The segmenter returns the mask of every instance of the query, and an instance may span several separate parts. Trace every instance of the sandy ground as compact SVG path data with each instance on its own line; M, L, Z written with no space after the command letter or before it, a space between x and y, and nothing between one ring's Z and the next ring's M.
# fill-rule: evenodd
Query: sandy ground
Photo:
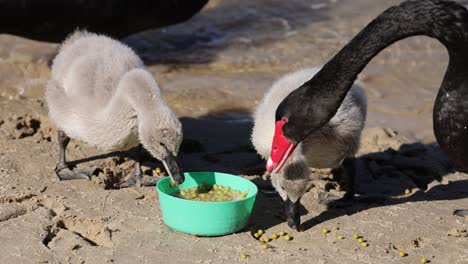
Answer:
M196 237L175 232L164 225L159 209L156 189L151 187L116 190L108 188L125 177L134 165L127 153L105 153L75 141L69 145L68 157L80 168L95 164L103 170L90 181L56 181L51 175L58 157L56 130L47 117L47 106L43 97L44 85L50 73L47 63L56 51L57 44L35 42L2 34L0 43L0 263L281 263L419 263L422 256L434 263L468 263L468 224L464 218L452 214L455 209L468 208L468 175L456 171L434 142L431 127L432 103L446 65L446 52L440 44L424 38L411 39L396 45L378 56L361 76L370 101L368 124L363 134L357 166L356 190L359 195L359 204L343 209L327 209L317 203L322 193L337 196L344 194L338 182L325 171L317 172L323 176L302 200L301 217L306 231L299 233L289 229L284 222L283 203L278 196L258 195L250 222L246 229L231 235L213 238ZM311 11L324 16L310 22L301 13L297 21L287 16L277 21L278 14L266 7L258 8L262 23L248 20L249 12L236 12L233 21L248 21L235 27L220 18L233 5L223 1L214 1L186 26L196 32L191 35L179 25L164 32L177 36L205 37L204 32L221 34L222 44L200 43L189 47L169 46L175 43L161 38L158 46L150 43L162 35L159 31L142 34L126 40L141 54L163 87L165 97L182 119L185 138L179 158L185 171L212 170L233 173L251 179L260 184L263 164L249 143L251 124L248 114L262 94L276 77L287 71L326 61L367 21L395 1L354 0L352 6L338 5L341 1L327 1L324 8L312 0ZM291 234L293 241L274 240L269 250L263 250L260 243L252 237L250 231L262 228L269 234L283 230ZM262 34L264 25L286 27L288 22L292 28L270 38ZM149 174L161 164L149 158L144 164L144 171ZM355 233L362 234L370 246L363 248L351 236ZM321 229L335 226L340 228L324 236ZM202 23L214 20L210 28L202 30ZM249 255L248 261L240 259L241 252ZM404 251L409 255L401 259L398 251ZM304 1L292 1L299 6ZM411 190L411 194L405 195L405 189ZM369 12L360 11L364 5ZM415 93L405 93L411 88ZM337 235L345 236L339 241ZM282 1L273 1L280 6Z

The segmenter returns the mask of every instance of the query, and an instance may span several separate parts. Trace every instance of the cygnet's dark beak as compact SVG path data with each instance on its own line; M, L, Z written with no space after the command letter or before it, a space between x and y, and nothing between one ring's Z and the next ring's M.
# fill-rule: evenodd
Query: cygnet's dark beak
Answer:
M299 200L294 203L288 198L287 198L285 206L286 210L287 223L290 228L297 229L298 231L302 231L302 227L300 221L300 214L299 210L300 204L300 200Z
M179 185L183 183L185 179L185 178L176 160L176 157L172 155L172 154L168 152L168 154L162 161L163 164L170 177L172 182L177 185Z

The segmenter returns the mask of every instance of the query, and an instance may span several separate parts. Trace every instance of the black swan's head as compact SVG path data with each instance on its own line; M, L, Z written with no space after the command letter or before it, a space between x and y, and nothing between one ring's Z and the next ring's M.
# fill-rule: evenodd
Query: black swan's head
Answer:
M320 128L327 123L336 112L341 101L336 99L336 96L330 95L322 89L316 89L316 86L323 86L316 80L312 79L301 86L290 94L281 102L276 111L275 120L275 129L270 156L267 163L267 170L272 171L279 172L286 161L290 156L297 145L309 135ZM333 89L326 89L331 93ZM319 94L315 91L321 91Z

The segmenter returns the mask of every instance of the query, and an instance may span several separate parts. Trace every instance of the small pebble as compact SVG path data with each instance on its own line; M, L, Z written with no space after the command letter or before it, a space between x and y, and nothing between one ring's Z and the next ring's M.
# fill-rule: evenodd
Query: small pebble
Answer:
M280 231L279 234L279 236L284 236L285 234L285 232L284 231Z
M361 244L362 247L366 247L369 245L365 242L364 242L362 243Z
M322 228L322 233L325 234L326 234L330 231L326 228L324 228L323 230Z
M262 247L264 249L268 249L268 245L267 244L263 244Z
M399 252L399 256L401 257L405 257L406 255L407 254L403 252Z
M358 234L354 234L353 237L355 239L359 239L359 235Z
M260 235L261 235L265 232L261 229L260 229L256 232Z
M406 189L405 192L406 195L410 194L412 192L408 189Z
M286 241L290 241L291 239L290 235L285 235L285 237L284 237Z
M340 240L344 239L343 238L343 236L339 235L336 237Z
M247 259L248 257L248 255L244 253L242 253L241 256L242 259Z
M423 257L421 260L421 263L424 264L428 262L426 258Z

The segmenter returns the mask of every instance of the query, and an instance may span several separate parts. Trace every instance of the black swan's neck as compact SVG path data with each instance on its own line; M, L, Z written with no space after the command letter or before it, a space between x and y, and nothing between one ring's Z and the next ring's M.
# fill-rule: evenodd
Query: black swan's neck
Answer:
M375 19L364 29L329 62L324 67L322 71L316 75L316 81L338 85L344 93L350 88L357 76L369 62L373 58L381 51L393 43L410 36L423 35L438 39L448 50L451 61L458 59L462 56L465 60L468 41L468 11L463 7L453 2L434 0L416 0L404 2L399 6L390 8ZM325 85L324 88L332 88L332 86Z
M395 42L411 36L423 35L438 39L448 49L450 60L448 69L442 85L441 90L460 89L460 84L453 80L460 78L460 74L455 74L465 69L464 75L468 76L468 52L463 51L468 49L468 11L462 6L453 2L437 0L410 0L399 5L388 9L372 21L337 54L311 79L288 96L277 109L281 110L291 100L289 104L297 104L297 99L305 103L291 112L302 112L302 116L314 116L308 120L309 128L316 129L326 124L336 112L357 76L369 62L374 57L381 51ZM302 138L312 131L304 127ZM304 102L314 102L308 105Z
M450 158L453 163L463 169L468 171L468 24L468 12L466 8L452 1L434 0L408 0L399 5L388 9L371 22L312 78L285 98L278 107L276 113L276 120L286 117L289 121L283 126L283 134L294 143L300 142L313 132L325 125L335 114L357 76L369 62L375 56L382 50L397 41L411 36L424 35L437 39L447 48L449 56L449 63L435 102L433 116L433 123L435 136L440 146Z

